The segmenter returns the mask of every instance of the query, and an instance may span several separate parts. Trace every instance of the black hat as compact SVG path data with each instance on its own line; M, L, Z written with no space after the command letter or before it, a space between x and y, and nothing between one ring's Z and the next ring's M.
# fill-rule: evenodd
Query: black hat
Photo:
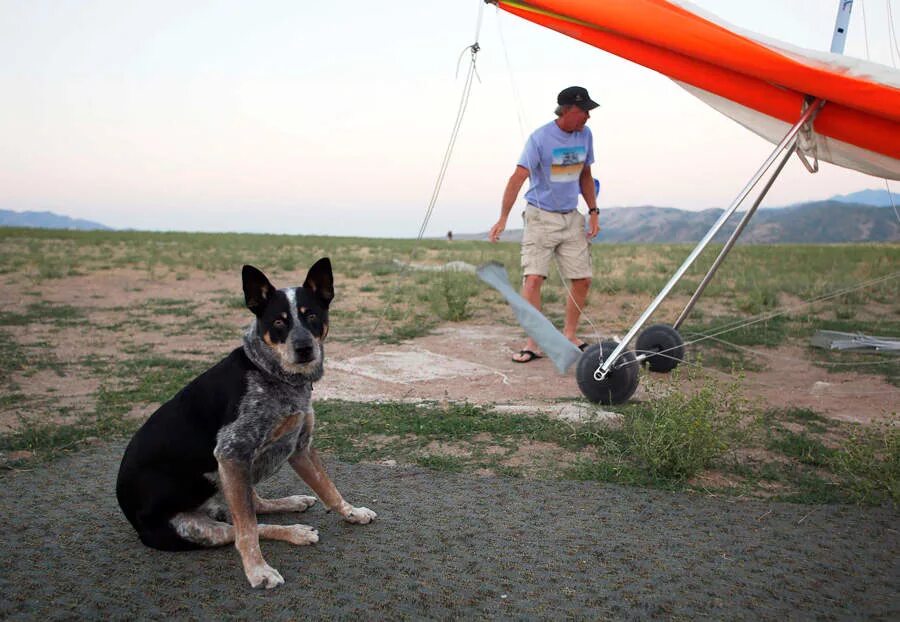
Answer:
M589 111L599 106L599 104L590 99L588 92L585 88L578 86L572 86L563 90L558 94L557 101L558 105L575 105L585 111Z

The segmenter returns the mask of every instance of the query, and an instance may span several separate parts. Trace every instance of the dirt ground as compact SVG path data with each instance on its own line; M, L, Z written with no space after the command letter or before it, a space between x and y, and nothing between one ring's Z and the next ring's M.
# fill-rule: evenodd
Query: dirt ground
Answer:
M274 542L262 543L267 560L282 572L287 584L267 593L249 590L233 546L184 554L162 553L142 546L116 506L112 491L124 441L97 439L82 450L37 467L0 472L0 555L6 562L0 576L0 619L358 619L697 619L898 619L898 516L895 508L789 504L564 480L540 480L437 472L408 465L328 462L330 474L348 501L375 509L380 517L369 526L347 525L317 504L301 516L273 516L269 522L309 524L320 530L321 543L300 549ZM73 306L85 312L88 322L49 328L39 315L12 331L15 341L57 361L62 371L16 372L11 380L29 391L29 407L57 413L59 404L90 413L101 380L81 360L86 352L124 360L136 347L181 359L213 360L236 346L249 312L222 300L240 295L232 275L197 275L188 279L150 278L142 272L116 271L31 285L29 294L12 279L0 285L0 312L33 314L37 300ZM509 358L524 342L519 328L499 320L444 325L429 335L396 345L348 341L346 326L333 324L324 379L315 388L314 399L468 401L514 412L540 412L570 420L607 416L582 398L572 373L560 376L547 359L516 365ZM836 419L870 422L883 419L900 404L900 391L875 375L832 374L812 365L803 347L765 350L765 371L746 373L744 393L768 407L806 407ZM192 314L153 316L153 331L130 319L149 300L178 298L197 302ZM223 339L191 339L190 323L210 314L235 329ZM293 474L283 470L260 490L263 495L282 496L304 490ZM640 400L673 381L671 375L644 379L633 399ZM0 406L0 431L18 425L16 406ZM543 450L539 443L522 447L530 461ZM156 406L137 407L130 415L142 419Z
M99 381L77 363L86 353L117 358L126 347L149 347L157 355L214 360L239 344L239 335L250 319L247 310L222 302L226 297L239 298L240 290L233 275L198 273L185 278L150 276L143 271L115 270L91 275L70 277L32 285L25 296L14 278L0 285L0 311L21 314L38 300L83 309L92 327L122 323L124 311L154 300L187 299L198 306L189 315L161 315L152 320L168 330L85 330L84 326L48 327L39 317L15 330L14 337L20 344L47 347L65 370L63 374L46 369L36 373L26 370L13 375L13 382L28 387L31 398L42 397L56 405L69 405L73 413L90 410ZM326 376L316 387L316 399L332 398L356 401L466 401L518 412L539 412L568 419L603 416L602 409L584 400L576 384L573 367L566 375L559 375L547 357L524 365L512 362L510 356L524 344L524 333L510 322L512 311L492 324L485 321L443 324L428 335L398 344L352 341L342 337L352 327L333 323L326 349ZM762 363L763 371L746 372L742 385L746 397L764 408L808 408L833 419L868 423L885 419L900 406L900 390L878 376L859 373L831 373L811 363L808 350L798 345L775 348L753 348L753 356ZM231 340L191 339L178 333L198 318L212 316L234 328ZM643 379L632 400L646 399L649 391L663 389L674 380L667 375L651 374ZM22 413L14 406L0 406L0 430L16 429ZM345 286L334 305L346 309L363 303L355 287ZM153 405L135 409L136 418L153 411ZM725 380L726 374L709 369L703 372ZM583 336L592 343L601 338L586 331ZM603 306L616 307L616 298L606 298Z
M559 375L547 357L524 365L511 362L511 356L523 343L522 333L516 328L501 326L467 325L445 327L428 336L397 346L378 345L361 352L350 344L330 344L328 373L316 390L320 398L360 399L366 401L406 399L415 400L461 400L523 410L537 410L570 416L577 411L596 412L596 407L588 407L577 386L573 368L565 375ZM868 423L885 419L900 406L900 389L889 384L879 377L848 373L834 374L812 364L799 346L763 350L766 370L747 373L743 383L745 395L759 404L772 408L808 408L833 419ZM654 374L642 382L632 400L645 400L651 388L668 385L671 381L666 375ZM725 378L725 374L709 371L715 377ZM583 403L560 403L574 398Z
M889 508L790 504L571 481L541 481L437 472L415 467L327 462L330 474L348 501L377 510L379 518L365 526L346 524L317 504L302 514L267 515L266 522L308 524L319 530L320 543L300 548L281 542L263 541L260 546L268 562L282 573L286 584L269 591L250 590L233 546L183 553L162 552L143 547L117 507L112 489L124 444L118 440L69 455L38 469L0 473L0 552L5 564L0 576L0 618L7 620L162 619L221 620L374 619L407 620L505 619L526 620L791 620L896 620L900 611L898 512ZM280 496L305 490L290 469L283 469L260 489L265 496Z

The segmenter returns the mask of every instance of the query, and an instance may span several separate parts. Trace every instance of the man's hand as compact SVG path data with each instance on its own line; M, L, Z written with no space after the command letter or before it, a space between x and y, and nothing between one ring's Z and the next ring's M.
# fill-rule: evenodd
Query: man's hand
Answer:
M490 229L489 234L489 240L492 242L496 242L499 240L502 233L505 229L506 223L504 219L501 219Z
M592 239L596 237L600 230L598 214L591 214L589 221L589 229L586 235L587 235L588 239Z
M508 217L520 190L525 181L529 176L529 170L518 164L510 177L505 188L501 204L500 216L496 224L490 230L488 239L492 242L497 242L505 229Z

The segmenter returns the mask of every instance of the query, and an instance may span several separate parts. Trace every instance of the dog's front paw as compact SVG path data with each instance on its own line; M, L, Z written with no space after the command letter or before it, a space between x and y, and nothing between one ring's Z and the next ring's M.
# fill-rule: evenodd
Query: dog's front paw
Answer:
M253 588L262 588L271 589L284 583L284 580L278 571L268 565L268 564L264 563L247 570L246 575L250 583Z
M368 524L377 517L376 513L370 509L363 507L352 507L349 513L344 516L345 520L350 523L359 524Z

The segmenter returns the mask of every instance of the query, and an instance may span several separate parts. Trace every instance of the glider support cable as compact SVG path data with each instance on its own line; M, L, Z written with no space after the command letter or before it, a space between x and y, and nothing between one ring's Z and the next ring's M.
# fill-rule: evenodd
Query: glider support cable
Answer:
M818 303L834 299L856 291L888 282L900 278L899 271L855 285L843 288L798 304L761 314L745 322L736 322L720 326L709 333L694 333L693 338L673 348L652 352L652 356L672 359L679 364L690 364L700 369L716 371L725 376L730 375L697 363L693 363L680 356L676 350L705 341L713 341L758 357L804 363L806 359L763 352L736 344L719 338L719 336L785 315L795 312ZM892 361L879 361L877 362L849 362L843 363L829 362L830 365L838 367L859 367L888 364ZM636 356L631 361L623 363L619 366L638 365L651 353L636 351ZM864 391L868 395L881 394L885 391ZM846 394L858 395L863 392L854 391Z
M812 120L825 102L817 98L806 109L800 118L792 127L743 189L705 235L672 277L614 349L611 354L602 361L593 374L594 380L601 382L611 370L617 359L625 350L628 344L632 340L674 287L681 279L700 254L733 214L776 160L783 150L793 151L796 147L797 136L804 124Z
M466 110L474 79L478 77L476 66L477 55L480 50L478 41L482 20L483 4L480 4L476 23L475 42L462 50L457 65L457 76L460 64L466 52L470 52L470 59L459 105L449 141L447 145L425 214L417 235L416 242L410 253L410 265L427 228L429 222L433 214L449 165L451 157L462 123ZM400 285L400 280L396 279L397 284L391 297L371 332L376 333L388 311L392 306ZM409 265L405 265L401 268L400 275L407 269Z

